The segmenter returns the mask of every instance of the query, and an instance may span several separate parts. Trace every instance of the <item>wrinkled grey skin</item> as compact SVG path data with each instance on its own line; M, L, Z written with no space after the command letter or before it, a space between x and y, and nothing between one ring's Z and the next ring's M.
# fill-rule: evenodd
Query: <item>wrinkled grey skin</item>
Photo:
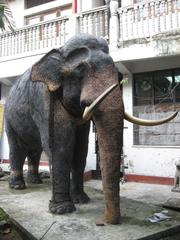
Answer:
M88 147L89 122L83 122L82 115L85 107L89 105L105 90L110 86L118 81L118 72L111 58L108 53L108 45L103 39L99 39L87 34L83 34L71 38L62 48L52 50L23 74L12 88L6 103L5 109L6 129L10 147L11 171L10 188L23 189L25 185L22 171L25 158L27 157L29 166L28 177L29 182L40 183L38 172L39 160L42 150L46 151L52 165L52 198L48 207L52 213L62 214L71 212L75 210L74 203L85 203L89 201L88 197L85 193L83 187L83 174L85 166ZM120 160L122 144L124 110L122 101L120 88L116 88L95 110L93 114L93 120L96 126L99 140L104 193L106 202L105 215L105 222L115 224L119 223L120 216L119 201L119 186ZM72 185L70 191L70 172L72 172Z

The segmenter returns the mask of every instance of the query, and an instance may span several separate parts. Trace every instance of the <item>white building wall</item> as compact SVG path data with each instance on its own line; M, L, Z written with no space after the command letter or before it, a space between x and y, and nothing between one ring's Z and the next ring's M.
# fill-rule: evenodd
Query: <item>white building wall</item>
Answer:
M149 176L173 177L175 173L175 162L179 159L180 155L180 148L178 147L167 146L165 147L159 146L161 147L155 146L133 146L133 124L126 121L124 123L124 144L123 151L125 156L124 163L129 168L124 171L128 174L144 175ZM128 84L124 84L123 89L123 98L125 106L125 111L132 114L133 105L132 100L133 99L132 92L132 79L130 75Z
M126 155L124 164L129 166L125 173L153 176L171 177L174 176L175 168L175 162L180 154L180 149L177 147L154 147L133 146L133 125L130 123L125 121L124 138L124 155ZM111 49L111 54L115 62L121 65L120 71L127 74L128 72L129 82L123 88L123 97L126 111L131 114L133 110L132 95L132 77L128 70L120 61L130 60L132 61L130 65L134 63L137 59L153 58L159 55L177 54L179 51L179 40L175 41L170 40L166 42L166 36L164 36L164 40L160 39L152 39L148 38L144 44L139 44L138 41L133 44L133 40L129 45L125 46L125 40L123 43L124 45L119 48ZM7 77L16 76L22 73L36 61L44 55L43 51L41 54L14 60L1 62L0 78ZM17 27L22 27L24 23L24 17L32 14L31 9L25 11L23 1L17 0L9 3L15 18ZM91 129L89 141L89 150L86 170L95 169L96 167L96 157L94 153L94 134ZM7 139L4 133L3 134L0 149L0 158L5 159L9 159L8 150L8 146ZM103 1L88 1L82 0L82 11L88 10L95 7L103 5ZM7 96L8 88L3 85L2 92L2 101ZM172 63L171 59L167 59L166 66L178 66L178 61ZM127 6L131 4L133 0L122 1L122 6ZM58 4L69 1L54 1L48 6L55 7L51 4ZM34 7L34 11L38 12L44 8L44 6ZM136 69L136 72L140 71L143 65L139 64ZM160 67L163 57L155 67ZM113 35L110 39L116 40L117 36ZM145 70L149 69L149 64ZM163 44L158 43L163 41ZM117 14L113 17L116 18ZM159 48L163 46L163 49Z
M9 3L9 6L13 14L14 20L15 18L15 23L17 28L20 28L24 26L24 0L18 0L14 1L10 1Z
M95 133L93 131L92 126L92 122L91 125L89 137L89 145L88 154L87 158L86 171L92 170L96 170L96 161L95 146Z
M3 124L3 129L1 137L0 146L0 159L9 159L9 147L7 137L5 131L5 124ZM10 89L10 86L8 86L4 84L2 84L1 87L1 98L0 103L4 105Z

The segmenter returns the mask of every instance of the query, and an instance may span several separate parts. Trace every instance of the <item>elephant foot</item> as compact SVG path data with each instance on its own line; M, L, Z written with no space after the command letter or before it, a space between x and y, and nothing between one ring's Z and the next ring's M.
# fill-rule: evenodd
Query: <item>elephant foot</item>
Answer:
M71 213L76 210L75 206L74 206L73 202L69 201L63 202L55 203L52 201L50 201L49 205L49 209L51 213L56 214L60 214Z
M73 192L71 193L71 197L73 201L73 203L78 204L85 204L91 201L90 200L90 199L87 194L83 191L81 192Z
M20 190L25 189L26 187L24 180L22 175L18 176L11 176L9 182L9 187L13 189Z
M112 225L120 224L120 213L119 202L117 205L114 203L110 201L106 204L105 213L104 222L108 224L114 224Z
M35 173L31 171L28 171L27 178L27 182L33 184L42 184L42 181L38 173Z

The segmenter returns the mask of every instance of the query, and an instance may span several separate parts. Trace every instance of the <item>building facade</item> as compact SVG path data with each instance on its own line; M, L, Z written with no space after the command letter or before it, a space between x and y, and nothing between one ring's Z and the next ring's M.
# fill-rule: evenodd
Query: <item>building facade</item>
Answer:
M115 63L124 76L128 81L123 87L123 97L126 111L138 117L152 119L164 117L175 111L180 109L180 0L115 0L105 1L101 0L97 1L73 0L38 1L10 0L9 4L16 20L17 30L14 34L9 32L0 34L0 62L1 104L4 104L6 98L9 90L17 76L21 75L24 71L51 49L63 45L66 40L75 34L82 32L87 32L99 37L103 37L108 41L110 49L110 53L113 58ZM129 180L140 180L154 182L171 183L175 170L175 163L180 157L180 116L178 116L172 121L162 126L150 127L135 126L125 121L124 132L123 163L127 167L126 174ZM87 170L96 170L96 159L94 142L95 136L91 130L90 139L90 145L88 157ZM8 150L8 143L4 132L2 133L0 157L4 162L9 159Z

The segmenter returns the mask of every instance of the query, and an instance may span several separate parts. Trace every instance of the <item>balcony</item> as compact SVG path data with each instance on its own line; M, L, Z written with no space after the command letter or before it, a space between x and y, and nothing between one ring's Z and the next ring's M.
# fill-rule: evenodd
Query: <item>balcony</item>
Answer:
M153 49L149 49L149 57L156 56L159 49L164 47L167 48L168 44L173 44L173 40L177 38L179 42L180 30L180 0L150 0L150 1L122 8L118 8L114 0L110 4L110 8L103 6L73 16L60 18L50 21L42 22L38 24L24 27L18 30L14 33L9 32L4 34L0 34L0 62L16 59L29 56L34 56L45 53L51 49L62 46L72 35L79 33L89 33L99 37L101 36L107 39L114 52L125 49L120 58L125 59L123 56L127 55L125 47L135 44L149 43ZM168 48L174 50L173 54L179 53L177 41L172 47ZM133 58L131 50L128 59ZM166 44L168 33L170 41ZM155 38L155 43L153 42Z
M108 32L108 8L105 6L99 7L90 11L84 12L80 15L77 16L73 21L71 17L56 18L58 19L50 21L43 22L38 24L24 27L14 32L16 33L9 32L4 34L0 34L0 61L3 61L15 59L27 56L28 55L34 55L44 53L53 48L62 46L72 33L89 33L99 37L102 36L108 38L109 33ZM77 29L72 29L74 27Z
M118 9L119 23L119 42L123 41L141 38L150 38L157 34L178 29L180 26L180 0L152 0L146 3L136 4L136 5Z

